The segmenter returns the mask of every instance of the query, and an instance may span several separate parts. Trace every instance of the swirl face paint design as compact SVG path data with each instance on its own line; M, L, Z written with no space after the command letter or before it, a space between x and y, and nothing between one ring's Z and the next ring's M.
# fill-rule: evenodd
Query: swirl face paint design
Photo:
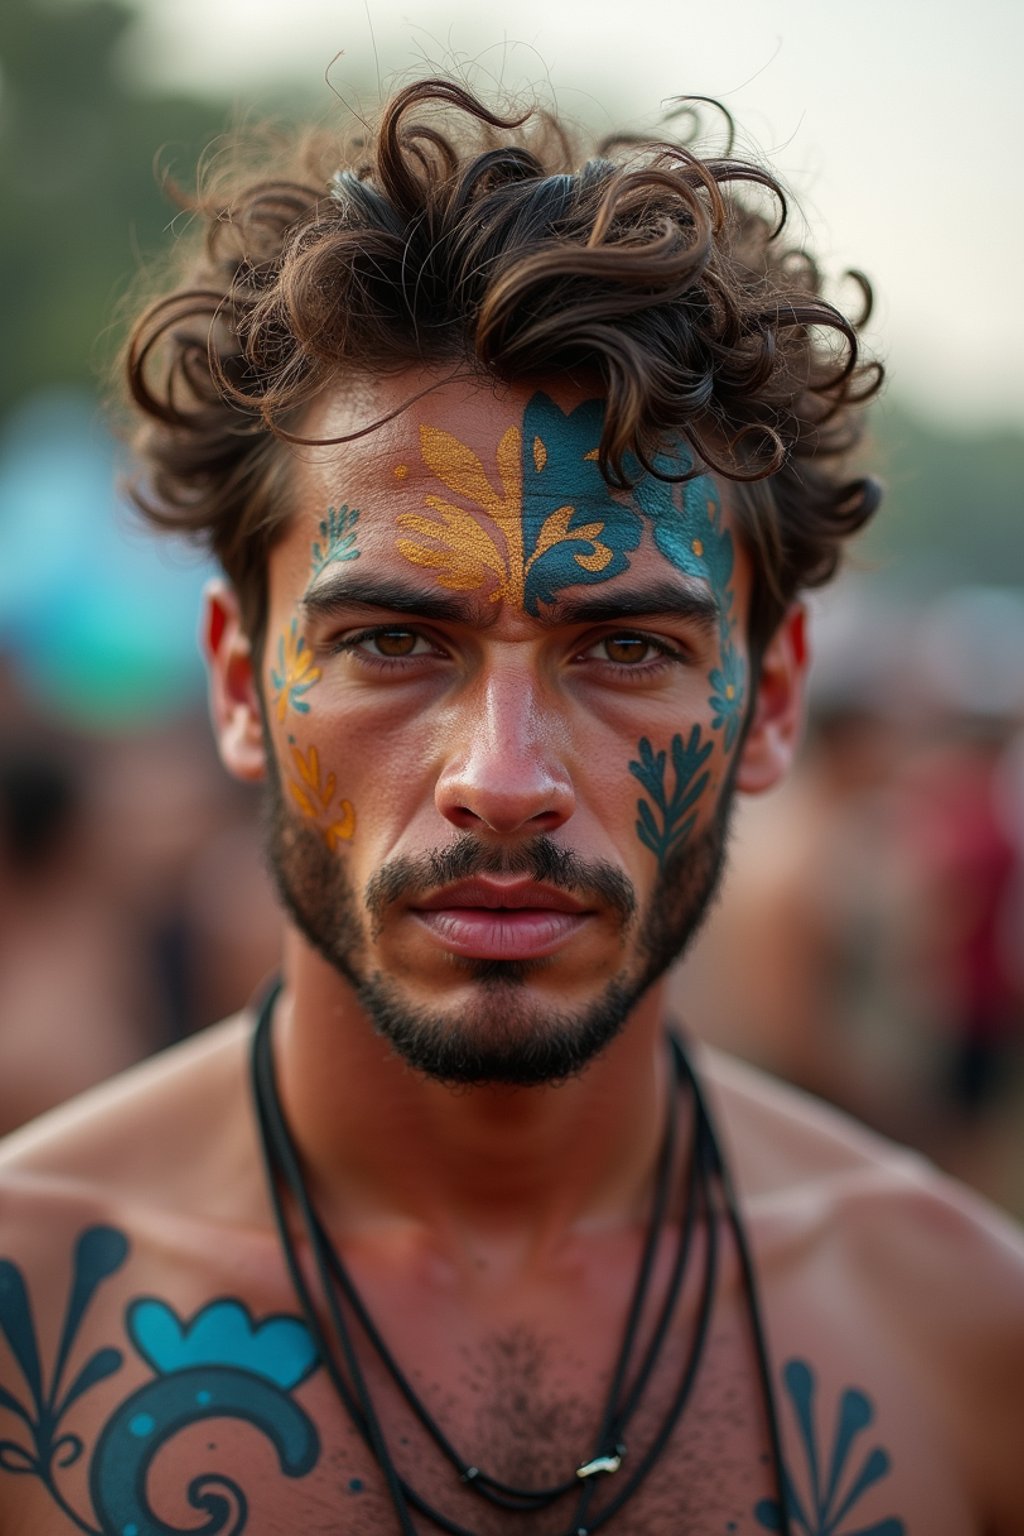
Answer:
M845 1388L840 1399L835 1433L826 1468L819 1453L819 1433L815 1420L816 1379L813 1370L804 1360L792 1359L783 1367L783 1382L793 1410L806 1466L805 1497L801 1499L792 1475L786 1472L786 1495L793 1527L805 1536L907 1536L903 1520L891 1516L865 1524L855 1511L866 1493L887 1475L892 1465L887 1451L875 1446L857 1467L853 1444L874 1420L874 1408L869 1398L857 1388ZM760 1500L753 1513L762 1530L782 1531L783 1516L776 1499Z
M456 591L490 587L490 601L506 601L534 616L565 587L607 580L629 567L627 553L639 546L643 523L632 507L613 501L596 462L603 418L602 402L589 400L567 414L540 391L527 402L521 426L510 425L497 444L494 472L490 472L472 450L451 433L423 425L419 431L423 462L448 494L428 494L424 500L436 517L410 512L399 514L397 525L407 536L395 541L398 552L413 564L436 570L439 585Z
M311 1420L290 1395L319 1365L316 1348L303 1322L281 1314L255 1322L243 1304L233 1299L216 1299L189 1319L180 1319L167 1304L154 1298L139 1299L128 1307L125 1326L134 1346L156 1375L122 1402L101 1430L89 1466L89 1486L97 1525L73 1508L59 1487L58 1474L78 1461L85 1448L79 1436L57 1432L71 1404L122 1367L124 1356L117 1348L104 1348L91 1355L65 1390L62 1382L72 1347L97 1288L123 1265L130 1249L126 1236L115 1228L96 1226L83 1231L75 1248L73 1277L51 1383L46 1387L28 1295L21 1272L11 1261L0 1260L0 1326L28 1389L28 1404L0 1386L0 1409L15 1415L25 1427L21 1441L0 1440L0 1470L37 1477L69 1520L88 1536L179 1536L180 1529L155 1516L146 1499L149 1468L162 1447L186 1426L214 1417L242 1419L254 1425L275 1445L282 1475L296 1479L310 1472L320 1457L319 1437ZM208 1536L241 1536L249 1520L245 1490L229 1475L209 1474L192 1479L187 1491L189 1504L207 1517L200 1528Z

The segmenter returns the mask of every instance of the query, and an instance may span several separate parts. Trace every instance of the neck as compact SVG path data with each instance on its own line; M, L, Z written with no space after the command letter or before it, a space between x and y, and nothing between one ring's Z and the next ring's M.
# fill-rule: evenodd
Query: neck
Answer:
M664 1039L662 988L652 989L633 1011L620 1034L582 1075L558 1086L447 1088L411 1070L378 1038L349 985L294 935L286 946L286 982L277 1002L273 1028L274 1058L281 1101L319 1209L335 1231L412 1224L446 1246L508 1240L524 1257L559 1241L570 1229L634 1219L645 1209L665 1122L669 1069Z

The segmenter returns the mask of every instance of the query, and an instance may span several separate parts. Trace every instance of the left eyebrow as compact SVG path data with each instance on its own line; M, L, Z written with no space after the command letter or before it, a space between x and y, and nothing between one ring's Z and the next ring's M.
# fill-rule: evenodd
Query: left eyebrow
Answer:
M721 615L719 602L711 590L703 585L681 585L671 582L654 582L620 592L574 598L561 598L544 609L538 620L545 625L613 623L629 618L684 620L710 633L719 622Z

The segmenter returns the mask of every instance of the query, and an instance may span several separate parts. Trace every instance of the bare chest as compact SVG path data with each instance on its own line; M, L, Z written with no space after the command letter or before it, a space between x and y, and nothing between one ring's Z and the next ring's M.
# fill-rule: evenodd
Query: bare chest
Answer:
M450 1298L397 1289L380 1298L379 1321L399 1374L389 1369L358 1322L350 1332L357 1373L339 1357L333 1373L296 1311L281 1276L246 1264L200 1278L194 1255L182 1255L180 1275L161 1253L126 1286L115 1284L110 1242L79 1255L62 1314L38 1315L8 1273L0 1362L0 1536L83 1531L95 1536L167 1536L196 1529L208 1536L277 1536L297 1532L380 1536L445 1529L477 1536L567 1536L603 1528L612 1536L747 1536L782 1528L769 1416L742 1289L727 1268L703 1326L697 1292L686 1288L662 1338L643 1328L615 1395L620 1465L577 1476L602 1447L622 1323L621 1278L592 1276L554 1310L524 1306L522 1316L502 1327L481 1328ZM837 1347L833 1311L811 1291L783 1309L767 1293L773 1400L799 1536L911 1536L967 1536L976 1529L941 1434L904 1373L879 1354L867 1319L847 1315L848 1337Z
M772 1491L760 1405L724 1340L708 1350L699 1381L676 1413L688 1361L676 1348L668 1349L651 1388L625 1426L621 1465L578 1477L597 1447L609 1382L528 1335L510 1334L456 1361L442 1380L413 1370L418 1412L378 1366L365 1369L366 1398L343 1404L322 1363L294 1389L242 1366L210 1362L139 1375L114 1392L114 1380L97 1386L95 1403L71 1404L51 1440L13 1425L10 1443L24 1450L0 1471L3 1536L78 1529L108 1536L160 1536L191 1529L220 1533L340 1532L356 1536L437 1529L434 1515L475 1536L553 1536L597 1526L621 1535L726 1531Z

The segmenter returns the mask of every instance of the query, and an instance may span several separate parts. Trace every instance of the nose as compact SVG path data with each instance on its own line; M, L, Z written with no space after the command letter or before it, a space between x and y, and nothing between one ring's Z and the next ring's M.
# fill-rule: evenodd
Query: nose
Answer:
M448 743L448 757L436 783L435 801L440 814L458 829L503 835L551 833L566 822L575 810L575 790L564 759L566 723L558 711L544 705L532 680L518 670L487 678L471 700L464 700L461 714Z

